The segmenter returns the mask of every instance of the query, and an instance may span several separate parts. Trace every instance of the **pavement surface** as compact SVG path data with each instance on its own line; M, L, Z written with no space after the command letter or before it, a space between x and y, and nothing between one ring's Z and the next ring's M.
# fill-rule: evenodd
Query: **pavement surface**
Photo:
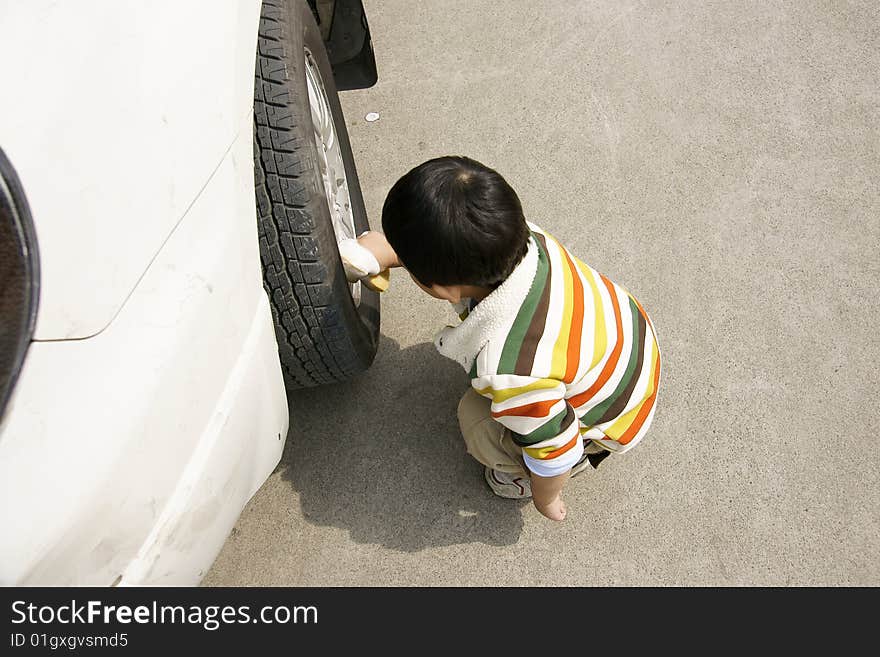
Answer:
M203 584L336 586L607 585L880 585L880 450L878 446L878 283L880 279L880 7L874 2L691 2L460 0L366 0L380 74L375 87L341 94L371 223L378 229L384 194L399 176L428 157L465 154L498 169L519 192L528 218L547 229L595 268L634 292L655 322L664 358L659 406L651 430L638 448L569 483L564 492L570 513L563 523L548 522L530 504L494 498L460 441L454 409L468 382L462 368L438 355L430 343L434 332L454 317L449 307L422 294L405 275L394 276L384 299L381 346L373 369L349 383L291 394L291 428L283 461L247 507Z

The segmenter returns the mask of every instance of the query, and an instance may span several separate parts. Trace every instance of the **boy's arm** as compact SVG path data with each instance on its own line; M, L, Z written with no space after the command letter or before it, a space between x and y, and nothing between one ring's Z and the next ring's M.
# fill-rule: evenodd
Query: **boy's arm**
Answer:
M368 231L357 238L357 243L370 251L376 259L379 264L380 271L390 268L402 266L398 258L396 253L382 233L375 231Z

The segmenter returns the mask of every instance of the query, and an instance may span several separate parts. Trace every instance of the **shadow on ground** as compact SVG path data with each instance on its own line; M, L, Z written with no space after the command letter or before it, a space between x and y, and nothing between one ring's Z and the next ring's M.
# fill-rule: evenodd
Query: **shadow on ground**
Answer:
M456 413L458 401L468 385L467 374L455 363L440 356L430 343L401 349L397 343L383 336L375 363L370 370L347 383L297 391L291 394L291 428L279 468L282 478L299 493L302 515L309 523L345 528L355 542L379 544L408 553L430 547L476 542L494 545L515 544L522 530L521 504L493 497L482 478L482 467L466 453L458 428Z

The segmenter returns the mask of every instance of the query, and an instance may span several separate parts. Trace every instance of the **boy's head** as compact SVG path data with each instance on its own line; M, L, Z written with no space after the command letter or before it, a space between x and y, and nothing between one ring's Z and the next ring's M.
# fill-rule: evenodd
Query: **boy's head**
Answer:
M493 288L505 280L528 250L529 232L517 194L499 173L467 157L446 156L427 161L408 172L395 183L385 201L382 214L383 232L404 266L423 287L442 286L475 286Z

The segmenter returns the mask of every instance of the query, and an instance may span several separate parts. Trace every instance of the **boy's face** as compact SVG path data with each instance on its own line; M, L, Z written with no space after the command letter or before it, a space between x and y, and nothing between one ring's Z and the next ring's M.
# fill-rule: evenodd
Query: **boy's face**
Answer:
M430 287L426 286L419 281L415 276L410 273L409 275L415 284L425 292L431 296L438 299L444 300L448 300L447 296L444 295L441 290L437 290L438 286L434 285Z
M466 298L474 299L478 301L483 299L492 292L491 288L467 285L445 285L433 284L429 286L424 285L414 276L410 273L412 279L416 285L429 295L437 299L443 300L455 304L460 302Z

